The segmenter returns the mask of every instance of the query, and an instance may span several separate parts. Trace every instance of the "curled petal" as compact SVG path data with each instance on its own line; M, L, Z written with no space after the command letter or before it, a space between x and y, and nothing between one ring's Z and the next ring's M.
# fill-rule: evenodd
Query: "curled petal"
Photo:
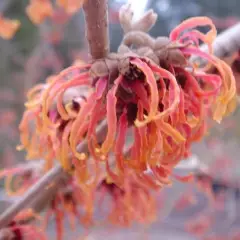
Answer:
M173 177L179 181L182 182L192 182L194 179L194 175L192 174L190 174L186 176L180 176L173 174Z
M149 122L153 120L153 119L157 113L158 109L159 98L158 94L158 90L156 80L152 71L150 67L148 67L148 65L139 59L135 58L136 59L132 60L131 61L132 64L137 66L144 74L146 76L146 80L149 86L150 90L151 97L150 100L150 107L149 111L148 116L145 117L145 120L142 121L138 120L135 121L135 125L139 127L143 126Z
M203 34L197 31L194 32L197 37L198 35L198 38L208 44L210 51L211 55L212 53L212 49L211 45L213 41L216 37L217 33L216 28L211 19L206 17L194 17L184 21L174 29L172 30L170 34L170 38L172 41L176 41L181 36L179 35L187 29L194 28L196 27L209 25L212 28L205 34Z
M166 116L173 112L178 106L180 101L180 89L177 82L175 77L168 71L162 68L155 66L152 65L151 68L154 72L160 75L160 77L169 79L170 81L170 86L171 92L169 89L169 97L170 105L167 109L162 112L158 113L155 117L154 115L154 120L162 119Z
M123 149L125 144L125 140L127 132L128 124L127 119L127 115L126 111L124 111L119 120L119 126L118 135L116 139L115 150L116 157L117 161L118 167L122 172L124 168L123 157Z
M117 128L117 122L116 107L117 99L115 95L117 90L118 86L122 80L122 75L115 80L114 85L107 95L107 119L108 129L106 138L102 145L101 150L102 153L105 154L109 152L113 145L114 144L115 136Z
M172 137L174 141L178 144L186 141L185 137L178 131L172 127L169 123L159 120L157 121L156 122L159 128L163 132L167 135Z
M43 130L50 126L54 125L53 124L50 119L49 120L48 114L50 107L51 103L52 104L55 97L62 85L66 80L67 76L75 71L80 71L86 69L87 69L91 66L89 65L84 65L82 66L72 66L64 70L57 76L54 76L56 77L50 79L49 85L45 91L44 92L42 98L42 117L44 129Z
M84 85L89 85L90 82L88 78L90 76L87 74L80 74L80 75L75 78L74 77L71 81L65 82L67 83L60 85L62 86L58 88L59 94L57 102L57 106L58 112L63 120L68 120L69 118L69 116L65 109L63 105L63 96L66 90L67 89L71 87L79 86Z
M216 100L216 104L213 115L213 119L218 122L221 122L222 118L225 114L227 114L228 105L236 98L236 85L234 77L230 67L223 61L219 59L212 55L207 54L196 48L191 47L193 48L188 48L182 49L182 52L188 54L193 54L197 55L206 59L210 62L216 67L220 74L222 79L222 85L220 95Z

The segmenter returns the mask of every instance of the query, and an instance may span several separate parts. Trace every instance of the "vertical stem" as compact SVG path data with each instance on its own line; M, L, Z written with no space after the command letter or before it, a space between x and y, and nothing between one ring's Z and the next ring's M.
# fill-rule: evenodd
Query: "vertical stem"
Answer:
M86 36L88 41L90 53L92 58L94 59L98 59L106 57L109 51L109 40L108 17L108 0L86 0L83 6L83 7L85 18Z

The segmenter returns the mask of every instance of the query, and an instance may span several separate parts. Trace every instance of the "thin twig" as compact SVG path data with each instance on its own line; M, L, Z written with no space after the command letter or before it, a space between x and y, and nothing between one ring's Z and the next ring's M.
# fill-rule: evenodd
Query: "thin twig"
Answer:
M35 184L24 194L22 198L7 209L0 217L0 229L8 225L16 215L28 205L32 203L36 197L40 194L42 194L42 190L44 190L47 186L51 184L55 184L55 183L63 173L62 169L59 165L53 168L48 172Z
M240 23L239 23L219 34L215 41L213 45L214 53L217 57L222 58L226 58L224 57L229 56L240 49Z
M90 53L92 58L94 59L98 59L106 57L109 52L109 41L108 18L108 0L86 0L83 6L83 7L85 18L86 36L88 41Z
M213 52L216 57L223 59L230 56L234 53L238 51L240 48L240 22L232 27L226 30L219 34L213 44ZM196 61L201 64L205 64L205 59L203 59L199 57L193 57L192 60ZM205 52L208 51L208 47L205 45L201 45L201 50Z

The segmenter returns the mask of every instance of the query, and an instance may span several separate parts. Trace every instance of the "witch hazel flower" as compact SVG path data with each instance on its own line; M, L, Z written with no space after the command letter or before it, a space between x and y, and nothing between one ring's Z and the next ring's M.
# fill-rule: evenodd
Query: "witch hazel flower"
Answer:
M124 187L120 187L107 178L103 180L101 184L99 184L98 190L100 197L98 203L99 208L104 208L104 202L108 207L107 216L107 220L114 225L127 227L131 226L135 222L142 224L149 224L153 222L157 219L157 204L155 196L153 193L154 188L150 189L148 185L145 185L141 183L136 175L132 171L125 174ZM155 190L160 187L156 186ZM100 209L97 210L101 213Z
M32 162L25 164L18 165L17 167L13 168L6 169L0 170L0 179L4 178L5 185L5 189L8 196L9 197L21 196L23 194L41 177L44 171L44 162L42 161L32 161Z
M132 23L132 15L129 8L124 7L120 12L119 18L125 33L123 40L117 52L108 54L107 58L94 60L88 64L71 66L55 76L38 90L32 90L20 128L23 148L27 150L29 158L42 157L50 167L54 160L58 161L66 171L76 174L79 184L85 184L94 183L99 174L98 169L103 167L111 180L117 187L124 188L124 183L127 171L132 171L140 184L147 185L149 189L155 186L159 188L171 184L171 176L187 182L192 176L181 178L172 174L173 168L184 158L190 155L190 148L193 142L201 140L207 131L207 119L211 118L220 123L223 117L232 112L236 104L236 91L235 80L230 67L223 61L214 56L212 50L212 43L216 37L216 28L208 17L197 17L186 20L172 30L169 37L162 37L154 38L146 33L154 24L156 20L156 14L149 10L138 22ZM105 136L100 140L96 131L97 127L105 121L107 126ZM190 59L195 55L208 61L204 67ZM209 26L210 30L205 34L195 29L200 26ZM78 146L86 139L89 147L79 152ZM208 53L203 52L199 47L200 42L206 43L209 49ZM215 74L207 71L213 66L218 70ZM125 151L126 142L130 140L131 144L129 150Z
M41 84L37 85L27 93L28 100L25 105L27 109L25 112L19 127L21 134L21 141L22 145L18 146L18 149L27 148L28 152L27 159L48 159L46 167L49 169L53 164L54 159L58 157L64 162L67 157L68 151L68 147L67 140L65 136L70 131L71 121L66 121L62 119L57 109L61 108L60 104L55 101L48 113L49 120L51 123L55 123L55 127L50 127L43 130L43 122L46 118L42 117L44 109L41 102L44 101L44 95L48 90L48 88L53 86L57 76L50 76L47 80L47 84ZM81 105L85 101L88 89L87 86L75 88L69 88L61 99L66 103L66 110L69 115L74 118L81 107Z
M53 14L53 8L52 4L50 0L30 0L30 1L27 7L26 8L26 13L30 20L35 24L41 24L47 18L51 17Z
M84 0L56 0L56 4L60 7L64 9L67 12L65 13L71 14L71 15L76 13L82 6L84 2Z
M51 19L55 22L65 22L67 21L69 17L67 16L71 16L74 14L81 8L84 3L84 0L58 0L54 1L46 0L29 0L29 3L26 8L26 13L30 20L36 25L43 23L46 19ZM64 13L62 11L63 9Z
M13 38L13 37L17 31L20 27L21 24L19 20L14 20L8 19L0 15L0 36L4 39L8 39L6 40Z
M4 239L17 239L21 240L26 239L26 240L34 238L44 240L48 239L46 235L41 228L41 227L36 224L31 223L29 222L33 219L38 220L38 222L41 222L42 220L41 216L37 214L31 209L24 209L26 210L22 210L19 214L17 214L11 223L9 223L7 227L1 230L1 231L5 232Z

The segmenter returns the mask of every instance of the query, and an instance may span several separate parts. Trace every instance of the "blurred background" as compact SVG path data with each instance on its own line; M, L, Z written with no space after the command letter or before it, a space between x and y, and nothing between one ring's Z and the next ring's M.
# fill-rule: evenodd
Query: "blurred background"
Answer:
M145 229L134 228L127 230L112 229L109 233L100 228L91 233L89 239L135 239L145 238L150 239L209 239L240 240L240 165L239 161L240 149L240 112L238 108L235 113L220 125L213 125L204 141L193 146L193 157L179 170L188 172L194 169L200 180L205 179L218 198L219 206L215 203L211 204L205 193L190 184L183 184L177 183L170 189L166 189L159 197L159 214L166 216L152 226ZM47 21L39 26L33 25L26 15L24 10L29 0L0 0L0 11L6 17L20 20L23 25L11 41L0 39L0 168L10 167L24 160L24 153L16 151L16 146L19 142L18 126L23 112L26 93L28 89L37 83L44 82L47 76L57 73L78 59L86 61L88 59L87 46L84 36L84 20L82 11L69 18L63 11L56 12L53 21ZM136 19L147 9L153 8L158 15L157 23L150 33L154 36L163 36L168 35L171 29L187 18L195 16L204 15L212 18L219 32L224 30L238 23L240 16L240 0L131 0ZM123 34L118 21L118 9L128 1L120 0L109 0L110 39L111 43L111 51L115 51L121 41ZM8 199L0 189L0 204ZM175 199L168 205L168 198ZM163 209L161 206L162 202L167 205ZM51 225L48 231L51 235ZM200 168L205 171L195 170ZM0 185L3 187L3 180Z

